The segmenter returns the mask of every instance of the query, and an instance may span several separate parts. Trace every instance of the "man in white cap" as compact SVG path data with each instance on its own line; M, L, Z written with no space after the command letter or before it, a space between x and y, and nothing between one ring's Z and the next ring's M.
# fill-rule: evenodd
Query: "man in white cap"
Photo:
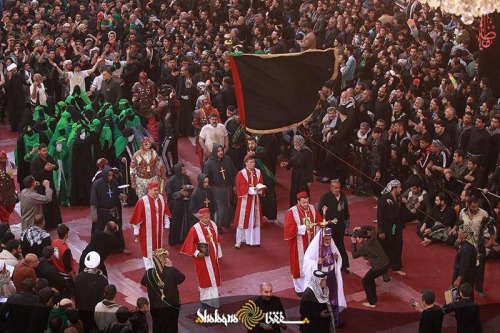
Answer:
M204 102L207 97L210 99L211 96L210 95L209 91L207 90L207 86L205 82L200 81L197 84L198 97L195 106L195 110L196 110L200 109L203 105Z
M24 92L23 87L24 81L22 75L19 74L17 65L15 63L11 63L11 64L7 66L7 76L5 79L5 84L4 84L6 104L11 127L11 131L18 131L20 123L23 118L24 113L26 104L24 96Z
M104 292L104 288L109 284L107 279L98 268L100 263L100 255L94 251L90 251L85 257L83 261L86 267L83 272L78 274L75 279L75 285L74 294L76 307L79 308L80 318L85 324L85 332L89 332L97 328L94 319L94 313L95 307L103 298Z

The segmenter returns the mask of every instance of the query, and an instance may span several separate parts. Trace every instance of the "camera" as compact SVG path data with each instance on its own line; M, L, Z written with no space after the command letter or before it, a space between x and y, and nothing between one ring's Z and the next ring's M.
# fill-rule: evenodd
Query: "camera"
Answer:
M416 306L416 302L415 299L410 299L410 301L409 301L411 306L414 307Z
M369 235L367 230L361 229L357 229L353 231L347 231L343 234L347 237L361 238L364 239L369 238Z
M456 302L460 300L460 297L459 292L457 288L453 288L451 291L452 298L453 302Z

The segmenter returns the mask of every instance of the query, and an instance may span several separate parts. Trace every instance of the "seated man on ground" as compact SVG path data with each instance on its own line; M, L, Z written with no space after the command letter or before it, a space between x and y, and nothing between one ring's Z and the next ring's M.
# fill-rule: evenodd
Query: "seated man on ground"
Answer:
M456 239L456 236L452 235L451 230L455 226L456 218L455 212L452 206L448 205L446 195L443 193L438 193L435 198L435 205L422 223L421 222L417 228L417 234L424 240L420 243L424 246L430 245L433 242L444 242L448 244L453 245Z

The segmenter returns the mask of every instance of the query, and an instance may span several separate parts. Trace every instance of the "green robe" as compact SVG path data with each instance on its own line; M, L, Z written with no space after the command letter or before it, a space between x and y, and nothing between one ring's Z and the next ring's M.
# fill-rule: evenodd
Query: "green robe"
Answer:
M62 147L61 151L57 151L57 146L52 155L53 157L59 167L54 176L54 180L56 192L59 199L59 203L64 206L69 206L70 204L68 188L68 175L69 169L68 152L68 148L66 144L66 140L64 137L60 137L56 142L56 145L60 143Z

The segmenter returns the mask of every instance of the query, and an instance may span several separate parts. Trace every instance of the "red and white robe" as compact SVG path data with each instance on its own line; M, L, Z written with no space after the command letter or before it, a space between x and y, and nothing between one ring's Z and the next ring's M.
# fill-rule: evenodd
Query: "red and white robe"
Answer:
M160 194L156 199L148 195L146 195L139 199L134 209L130 222L134 227L134 235L139 235L142 257L151 259L153 251L163 246L163 237L164 225L168 220L167 218L172 216L170 210L164 198Z
M247 245L260 245L260 229L262 218L263 218L260 200L259 196L255 187L258 184L263 184L263 179L261 171L255 168L255 169L251 171L244 167L236 176L236 192L238 197L238 201L235 214L234 225L237 228L236 243L246 242Z
M218 288L221 283L220 271L218 259L222 257L222 253L219 240L219 236L217 230L217 225L211 220L209 225L204 225L201 221L191 227L180 251L182 253L192 257L195 266L200 292L200 300L204 303L213 307L218 307ZM199 253L197 247L199 243L208 243L209 255L204 258L198 258L197 256Z
M305 210L298 205L291 207L287 212L285 216L284 234L284 238L288 243L289 256L290 272L294 280L294 285L296 292L303 292L305 289L304 281L303 264L304 254L314 236L314 228L308 230L304 223L305 219L309 219L311 222L316 224L321 221L321 217L319 213L313 205L309 204L309 208Z

